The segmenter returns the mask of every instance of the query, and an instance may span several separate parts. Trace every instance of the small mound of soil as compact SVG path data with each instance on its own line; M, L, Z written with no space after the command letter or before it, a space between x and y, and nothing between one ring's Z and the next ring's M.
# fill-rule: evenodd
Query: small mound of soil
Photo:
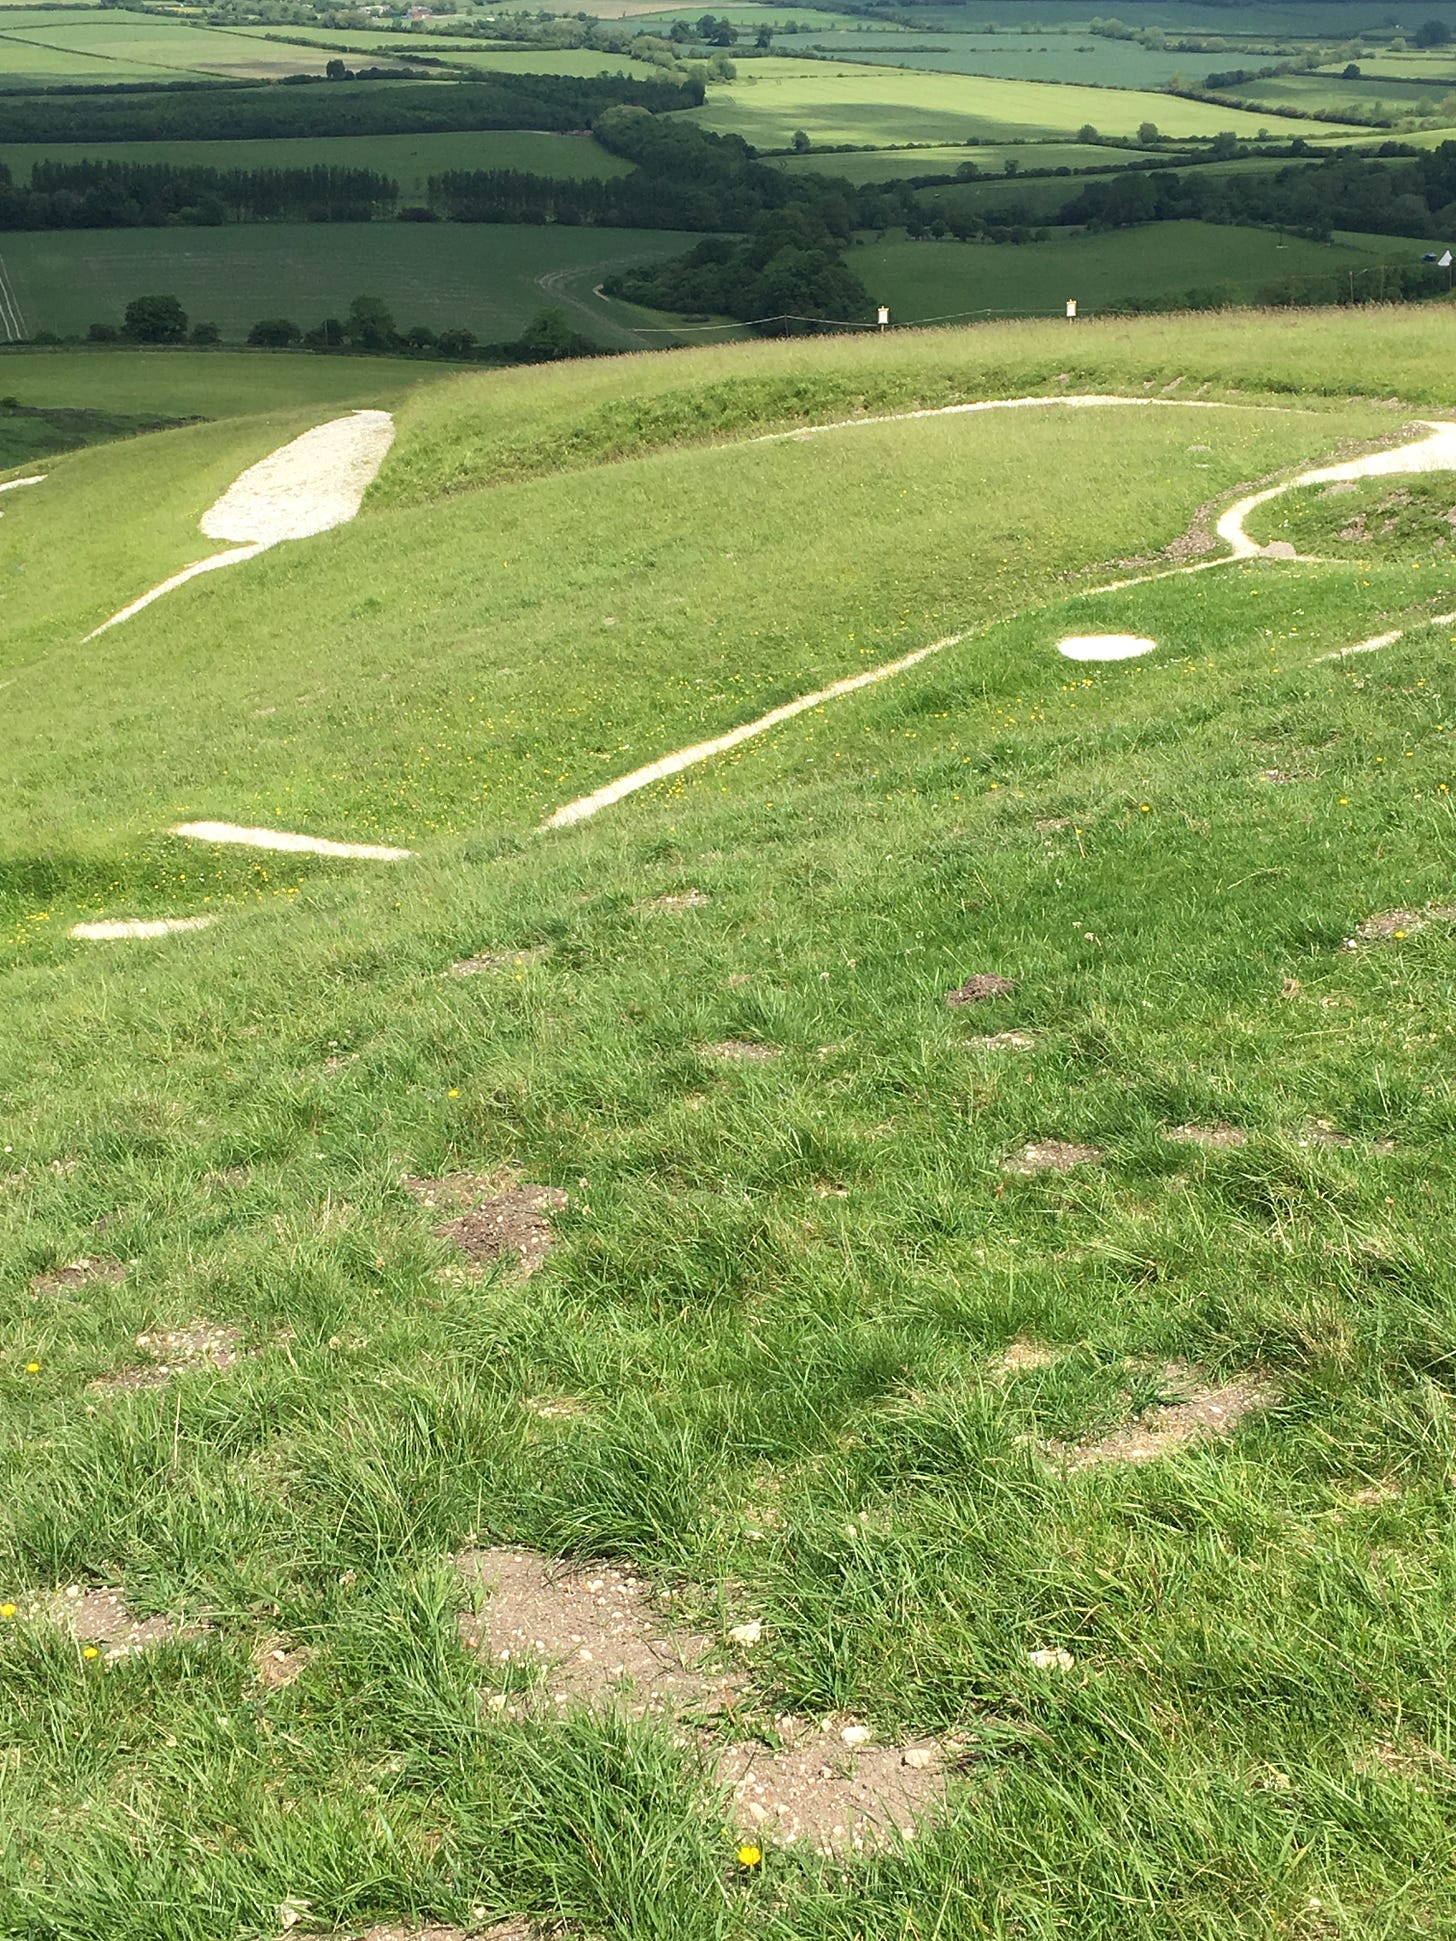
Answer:
M975 1004L1012 993L1017 987L1017 981L996 974L986 973L971 976L959 987L945 994L945 1002L954 1008Z
M1224 1123L1210 1124L1186 1124L1164 1130L1162 1137L1168 1142L1197 1145L1213 1149L1237 1149L1247 1144L1248 1136L1246 1130Z
M534 1553L502 1547L463 1553L455 1561L467 1584L488 1596L485 1612L461 1616L461 1641L502 1663L523 1662L549 1670L544 1705L560 1708L572 1700L600 1704L620 1693L633 1717L682 1711L715 1712L741 1698L743 1687L738 1677L699 1668L711 1641L686 1631L671 1634L654 1609L647 1582L608 1564L582 1569L559 1566Z
M1035 1040L1030 1034L1015 1030L1009 1030L1004 1032L971 1039L966 1041L969 1048L991 1051L1008 1050L1028 1050L1034 1048Z
M206 1369L221 1372L231 1367L239 1357L241 1336L237 1330L199 1321L182 1330L143 1333L136 1336L136 1346L152 1358L147 1365L124 1370L93 1385L109 1391L141 1389L163 1385L174 1376Z
M1066 1171L1081 1165L1099 1162L1106 1156L1103 1149L1093 1146L1061 1141L1030 1142L1016 1153L1008 1156L1002 1161L1002 1171L1027 1176L1043 1171Z
M52 1269L34 1277L31 1284L33 1292L39 1295L55 1294L98 1283L120 1283L125 1277L125 1265L115 1259L96 1257L82 1257L66 1265Z
M781 1049L755 1041L727 1040L702 1045L698 1048L703 1056L721 1061L742 1063L765 1062L779 1058L782 1054Z
M1174 1365L1165 1372L1169 1388L1186 1390L1180 1399L1146 1410L1133 1422L1096 1441L1080 1444L1045 1443L1043 1452L1070 1472L1106 1463L1143 1463L1155 1460L1194 1441L1231 1433L1247 1416L1270 1406L1278 1397L1270 1387L1247 1379L1214 1387L1198 1386L1194 1372Z
M561 1189L524 1182L509 1185L503 1175L481 1176L459 1173L434 1179L406 1178L402 1184L422 1207L460 1210L433 1228L435 1236L453 1241L473 1262L490 1263L512 1253L517 1256L523 1278L540 1268L554 1240L548 1215L566 1208L567 1196Z
M127 1608L123 1591L118 1588L85 1589L79 1585L72 1585L63 1590L41 1596L20 1614L25 1621L51 1624L65 1631L84 1651L89 1647L109 1661L155 1646L200 1635L200 1626L186 1624L169 1614L136 1620Z
M483 974L495 971L524 969L540 962L549 954L548 946L539 945L514 951L487 951L470 958L453 963L449 972L450 976L463 977Z

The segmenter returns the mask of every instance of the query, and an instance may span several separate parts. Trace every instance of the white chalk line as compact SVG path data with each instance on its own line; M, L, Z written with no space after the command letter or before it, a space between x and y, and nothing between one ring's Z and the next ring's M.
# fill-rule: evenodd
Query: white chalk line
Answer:
M144 920L136 919L84 922L72 926L68 934L74 939L86 941L148 940L180 932L197 931L211 926L218 920L212 915L193 916Z
M45 482L47 475L32 475L0 483L0 493L6 492L24 487L34 486Z
M966 631L943 638L894 661L846 678L783 705L716 738L680 749L556 810L541 826L542 830L568 826L587 819L630 794L727 751L816 706L891 677L967 638Z
M218 844L236 845L277 852L314 854L327 857L388 862L407 860L412 852L404 848L375 844L344 842L301 834L213 821L201 821L173 826L170 833L181 838Z
M1251 406L1229 401L1140 396L1130 397L1108 394L1070 394L1059 396L1031 396L970 402L862 417L759 435L743 442L750 444L803 440L829 432L921 420L1041 407L1067 409L1100 408L1120 406L1205 410L1256 409L1292 413L1297 407Z
M85 637L88 641L135 616L161 597L201 575L245 561L278 544L320 534L353 520L394 439L394 421L387 411L361 410L312 428L245 470L201 516L199 528L207 537L235 542L230 549L196 562L158 584L108 618Z
M1311 664L1320 664L1377 651L1396 643L1408 634L1440 626L1444 627L1456 625L1456 613L1434 615L1416 622L1409 628L1390 631L1340 649L1316 656Z

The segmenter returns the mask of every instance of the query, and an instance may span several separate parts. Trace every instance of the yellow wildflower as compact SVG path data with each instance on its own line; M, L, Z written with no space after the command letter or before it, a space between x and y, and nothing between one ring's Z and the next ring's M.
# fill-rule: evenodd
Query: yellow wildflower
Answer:
M740 1864L747 1868L757 1867L762 1861L762 1850L758 1845L751 1843L743 1843L737 1849L737 1858Z

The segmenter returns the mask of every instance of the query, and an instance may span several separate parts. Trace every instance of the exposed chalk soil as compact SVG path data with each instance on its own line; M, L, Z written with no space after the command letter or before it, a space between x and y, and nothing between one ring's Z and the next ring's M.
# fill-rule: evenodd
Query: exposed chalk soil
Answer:
M452 1241L471 1261L487 1264L513 1254L524 1278L540 1268L553 1241L549 1214L565 1209L568 1197L560 1189L514 1180L509 1174L479 1175L459 1173L430 1179L408 1177L401 1183L420 1206L449 1215L431 1229L437 1236Z

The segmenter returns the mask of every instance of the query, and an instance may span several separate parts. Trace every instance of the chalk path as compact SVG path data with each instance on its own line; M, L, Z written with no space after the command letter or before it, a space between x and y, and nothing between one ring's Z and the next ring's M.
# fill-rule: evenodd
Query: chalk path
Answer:
M205 537L233 542L229 550L192 563L124 606L85 637L89 640L126 621L168 593L205 573L241 563L278 544L324 533L355 518L366 490L377 474L395 437L392 415L382 410L361 410L309 430L244 471L200 519L199 526Z

